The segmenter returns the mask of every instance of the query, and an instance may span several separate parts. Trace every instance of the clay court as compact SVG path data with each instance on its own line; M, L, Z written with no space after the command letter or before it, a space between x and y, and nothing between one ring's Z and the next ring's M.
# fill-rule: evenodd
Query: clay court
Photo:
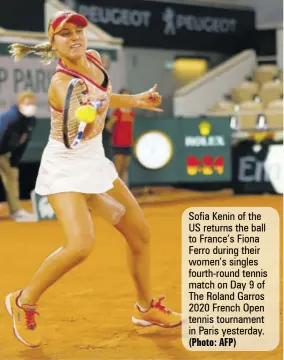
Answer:
M1 259L0 266L1 276L0 297L1 301L0 312L0 360L79 360L83 359L94 360L107 360L118 359L122 360L154 359L181 360L185 359L196 360L282 360L282 333L280 334L281 344L273 352L257 352L241 353L225 352L221 353L189 352L183 347L181 340L181 329L141 328L134 327L131 322L132 309L135 298L134 289L126 266L125 244L120 234L100 219L95 219L96 243L94 252L83 264L71 272L44 294L41 303L40 310L44 333L43 347L36 349L30 349L19 343L13 336L10 319L4 307L5 294L25 286L47 255L62 245L65 239L57 221L22 224L13 222L5 217L6 211L5 206L1 213ZM152 230L152 269L154 290L154 296L166 294L168 306L180 311L181 293L181 215L185 209L192 206L272 206L278 211L281 219L281 240L282 238L282 197L266 195L262 196L234 196L222 192L196 196L180 194L180 200L174 202L168 201L156 203L154 197L151 204L144 197L143 208ZM30 204L25 202L25 207L29 210ZM163 200L172 200L169 196Z

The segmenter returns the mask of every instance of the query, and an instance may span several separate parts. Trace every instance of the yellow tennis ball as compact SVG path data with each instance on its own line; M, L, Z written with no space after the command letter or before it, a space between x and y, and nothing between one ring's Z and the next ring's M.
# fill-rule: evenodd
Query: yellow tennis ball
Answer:
M84 122L89 123L91 123L95 120L97 112L95 108L90 105L85 105L83 106L79 106L81 107L77 108L75 114L78 120Z

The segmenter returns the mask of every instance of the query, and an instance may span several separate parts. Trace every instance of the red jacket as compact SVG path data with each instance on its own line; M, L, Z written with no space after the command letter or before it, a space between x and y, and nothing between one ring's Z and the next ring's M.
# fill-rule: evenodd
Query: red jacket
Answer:
M133 125L135 117L134 112L132 109L117 109L113 112L112 116L116 117L117 120L114 124L112 140L112 145L115 147L131 147L133 143Z

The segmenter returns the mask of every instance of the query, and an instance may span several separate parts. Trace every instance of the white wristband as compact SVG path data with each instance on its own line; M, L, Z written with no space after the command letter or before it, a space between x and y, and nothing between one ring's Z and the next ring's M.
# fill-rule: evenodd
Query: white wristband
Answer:
M94 108L98 110L98 109L102 107L102 102L98 100L98 101L91 102L91 104Z

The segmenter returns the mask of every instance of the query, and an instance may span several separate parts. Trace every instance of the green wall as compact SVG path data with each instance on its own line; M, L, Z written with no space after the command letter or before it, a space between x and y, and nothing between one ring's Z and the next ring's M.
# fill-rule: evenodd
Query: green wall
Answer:
M133 149L133 157L130 168L130 181L132 185L155 184L185 183L192 182L225 182L231 180L231 139L230 118L204 118L137 118L135 122L134 131L134 137L135 141ZM135 151L137 148L137 140L146 133L152 133L153 131L166 136L171 144L172 150L172 155L169 162L164 166L158 169L150 169L145 167L139 160ZM23 158L23 162L39 162L41 158L42 152L48 140L50 128L50 119L39 119L30 144ZM159 155L160 150L159 145L150 143L144 148L147 153L148 158L151 163L151 151L155 157L163 156L163 152Z

